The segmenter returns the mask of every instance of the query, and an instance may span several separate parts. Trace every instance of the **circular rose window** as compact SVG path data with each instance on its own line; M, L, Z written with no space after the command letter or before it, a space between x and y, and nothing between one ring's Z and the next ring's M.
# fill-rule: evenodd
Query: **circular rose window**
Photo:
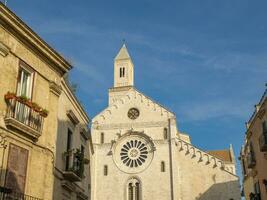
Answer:
M133 120L139 117L140 113L138 109L134 108L130 108L132 109L129 109L128 113L128 117Z
M137 173L146 169L149 165L152 160L154 151L153 145L149 139L148 137L143 134L140 134L140 136L137 132L136 134L132 134L123 136L116 144L114 148L113 158L118 168L123 171L127 173Z
M121 157L121 159L126 166L131 167L137 167L142 165L146 161L148 153L148 149L144 143L139 140L131 140L122 146L120 155Z

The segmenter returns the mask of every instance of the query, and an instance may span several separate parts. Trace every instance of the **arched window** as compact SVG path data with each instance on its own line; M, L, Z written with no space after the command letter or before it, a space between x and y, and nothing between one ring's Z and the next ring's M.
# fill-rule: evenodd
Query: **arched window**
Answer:
M100 143L103 144L104 142L104 133L102 131L100 139Z
M123 77L125 77L125 67L121 67L120 70L120 78Z
M123 74L122 72L124 78L125 76L125 67L123 67L123 72L122 70Z
M127 183L127 200L141 200L141 186L139 180L138 180L134 178L130 179Z
M163 160L161 163L161 172L165 172L165 162Z
M168 139L168 129L166 128L164 128L163 134L164 140Z
M108 166L106 165L104 165L104 176L107 176L108 174Z

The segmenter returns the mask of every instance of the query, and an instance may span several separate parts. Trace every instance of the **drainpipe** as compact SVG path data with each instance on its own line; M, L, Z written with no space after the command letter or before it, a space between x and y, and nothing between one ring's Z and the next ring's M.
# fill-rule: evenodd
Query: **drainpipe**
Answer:
M173 178L173 165L172 150L172 145L171 130L171 120L169 117L168 122L168 131L169 129L168 133L169 132L168 136L169 148L169 156L170 162L169 160L170 166L170 177L171 193L171 200L174 200L174 193Z

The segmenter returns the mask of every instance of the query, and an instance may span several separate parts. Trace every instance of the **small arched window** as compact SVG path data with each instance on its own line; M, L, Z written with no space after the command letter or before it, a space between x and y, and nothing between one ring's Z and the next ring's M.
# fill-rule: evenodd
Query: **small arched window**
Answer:
M127 186L127 198L128 196L127 200L141 200L141 187L140 183L137 179L133 178L132 179L128 181Z
M161 172L165 172L165 162L163 160L161 163Z
M108 166L106 165L104 165L104 176L107 176L108 174Z
M104 144L104 133L102 131L100 138L100 143L103 144Z
M125 67L120 67L120 78L123 77L125 77Z
M168 138L168 129L166 128L164 128L163 133L164 140L167 140Z

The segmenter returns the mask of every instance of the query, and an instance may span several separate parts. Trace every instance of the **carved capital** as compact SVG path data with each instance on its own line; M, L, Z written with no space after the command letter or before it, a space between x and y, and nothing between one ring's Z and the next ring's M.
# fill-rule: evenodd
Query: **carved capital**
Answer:
M1 42L0 43L0 55L2 55L4 57L8 55L9 51L10 51L8 47Z
M51 81L49 87L50 87L50 91L56 95L56 96L60 96L62 89L62 87L54 82Z

